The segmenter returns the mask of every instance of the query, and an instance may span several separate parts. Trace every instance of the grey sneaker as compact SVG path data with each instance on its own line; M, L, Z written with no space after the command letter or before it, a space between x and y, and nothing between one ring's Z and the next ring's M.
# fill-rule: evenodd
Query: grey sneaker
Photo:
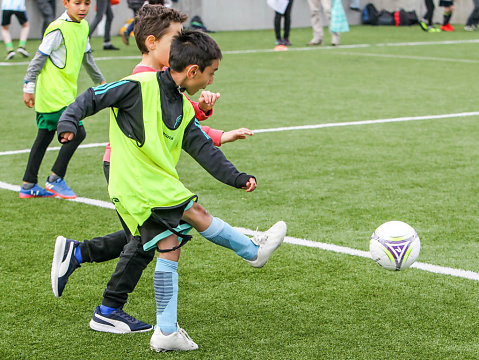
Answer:
M21 54L22 56L26 58L30 57L30 53L23 47L19 47L17 50L17 52Z
M190 351L198 349L198 345L191 339L184 329L180 328L177 323L177 332L168 335L164 335L161 331L159 327L156 327L154 332L150 340L150 346L151 350L158 352L171 351Z
M246 260L250 265L254 267L259 268L263 267L267 262L272 253L281 245L283 241L286 234L287 228L285 221L280 221L275 224L267 231L260 235L255 235L252 240L255 244L259 245L259 247L256 259L252 260Z
M5 59L5 60L9 61L8 60L12 59L15 55L16 54L14 50L10 50L12 51L9 51Z

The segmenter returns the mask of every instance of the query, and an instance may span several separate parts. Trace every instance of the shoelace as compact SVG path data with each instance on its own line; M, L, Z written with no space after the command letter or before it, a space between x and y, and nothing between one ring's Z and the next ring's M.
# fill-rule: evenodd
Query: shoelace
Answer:
M192 342L194 341L189 337L189 336L185 330L181 328L178 328L178 333L184 337L188 340Z
M136 324L140 322L139 320L128 314L121 309L119 309L117 313L117 315L127 320L128 321Z
M258 227L257 227L253 236L253 239L252 239L255 244L260 245L264 243L265 243L268 238L268 235L264 233L260 234L258 232Z

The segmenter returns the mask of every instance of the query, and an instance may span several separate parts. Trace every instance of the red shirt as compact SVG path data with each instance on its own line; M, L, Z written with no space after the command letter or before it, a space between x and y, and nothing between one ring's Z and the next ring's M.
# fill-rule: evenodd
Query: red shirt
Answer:
M211 138L215 146L221 146L221 137L224 131L211 128L207 126L201 126L202 130ZM212 109L206 113L199 108L199 103L193 101L187 97L191 103L194 109L196 118L197 120L202 121L208 119L213 113ZM137 65L134 69L132 74L144 72L156 72L157 70L148 66L141 65ZM110 162L111 148L109 143L107 143L105 151L103 161Z

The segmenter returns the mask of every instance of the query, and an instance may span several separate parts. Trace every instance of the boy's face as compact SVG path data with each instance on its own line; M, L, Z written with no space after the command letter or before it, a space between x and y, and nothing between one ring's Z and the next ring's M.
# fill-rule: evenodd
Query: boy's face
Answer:
M183 24L176 22L170 23L170 25L164 35L160 39L155 41L155 45L154 49L150 51L149 55L153 57L160 66L160 71L164 67L169 65L170 46L174 37L183 30Z
M63 0L63 3L67 11L68 16L75 22L79 22L84 19L87 15L89 11L90 5L91 4L90 0Z
M205 89L209 85L213 83L215 73L219 67L219 59L214 59L211 65L205 68L203 72L199 71L198 65L190 65L187 71L187 80L185 81L184 86L189 95L193 95L201 89Z

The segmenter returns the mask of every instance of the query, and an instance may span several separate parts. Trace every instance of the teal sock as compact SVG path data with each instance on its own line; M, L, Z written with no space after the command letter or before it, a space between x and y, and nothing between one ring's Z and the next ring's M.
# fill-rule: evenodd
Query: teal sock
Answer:
M155 270L154 279L154 289L156 302L157 324L163 334L167 335L177 331L177 312L178 290L178 275L177 271L178 263L174 261L158 258Z
M232 250L238 255L247 260L253 260L257 255L258 249L258 245L254 244L251 239L241 233L230 226L229 224L218 218L214 217L210 226L205 231L199 232L202 236L216 244Z

